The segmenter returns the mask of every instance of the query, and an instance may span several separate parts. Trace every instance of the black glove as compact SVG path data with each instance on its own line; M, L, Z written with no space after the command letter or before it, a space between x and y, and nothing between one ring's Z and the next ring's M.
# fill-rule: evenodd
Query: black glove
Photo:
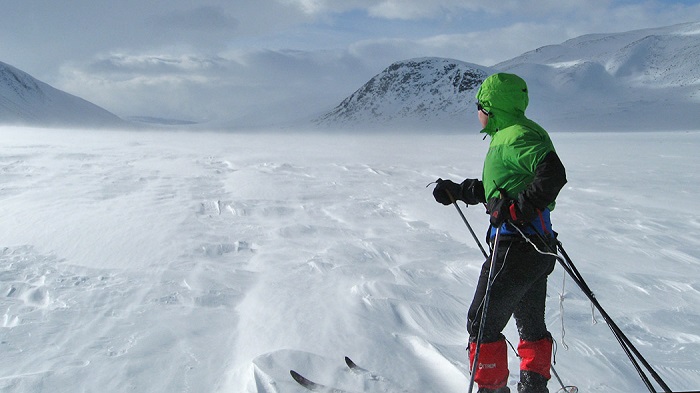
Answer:
M505 222L510 220L519 226L533 221L539 214L538 209L526 200L521 193L517 200L509 197L499 198L494 197L489 200L487 204L487 211L490 216L490 222L493 227L499 227Z
M461 184L462 191L461 200L470 205L475 205L486 202L485 193L482 181L475 179L465 179Z
M462 191L462 186L453 182L454 181L448 180L439 179L435 182L437 183L433 191L433 195L436 201L444 205L449 205L455 201L461 199Z
M436 182L437 184L433 192L436 201L445 205L450 205L453 201L449 196L450 194L455 201L460 200L468 204L473 205L485 202L485 194L482 182L476 179L465 179L461 184L457 184L449 180L438 179Z

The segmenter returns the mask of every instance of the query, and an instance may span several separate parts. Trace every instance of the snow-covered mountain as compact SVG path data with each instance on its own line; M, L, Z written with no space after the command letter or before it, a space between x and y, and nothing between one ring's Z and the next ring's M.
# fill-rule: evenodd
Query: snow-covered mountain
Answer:
M493 71L488 68L451 59L435 58L419 58L396 62L374 77L351 95L345 99L335 108L315 121L319 125L328 126L332 125L350 127L378 125L383 126L395 125L408 126L447 125L464 120L464 116L468 105L475 103L474 95L482 82Z
M519 74L528 82L531 97L528 115L550 129L577 130L617 129L623 130L685 129L696 128L700 122L700 68L696 66L700 60L700 22L613 34L585 35L560 44L542 47L490 68L448 59L430 58L397 62L375 77L332 110L318 119L317 124L345 126L390 125L410 123L416 126L442 126L462 128L473 113L474 94L480 80L489 73L500 71ZM463 89L453 82L461 77L471 80Z
M697 65L700 60L700 23L690 23L667 27L639 30L616 34L598 34L581 36L558 45L546 46L496 65L495 69L520 74L529 82L532 96L531 109L540 118L546 118L557 126L591 130L608 129L652 130L659 129L696 129L700 121L700 69Z
M115 115L100 107L85 100L55 88L10 65L0 62L0 124L19 124L39 126L107 127L122 126L127 123Z

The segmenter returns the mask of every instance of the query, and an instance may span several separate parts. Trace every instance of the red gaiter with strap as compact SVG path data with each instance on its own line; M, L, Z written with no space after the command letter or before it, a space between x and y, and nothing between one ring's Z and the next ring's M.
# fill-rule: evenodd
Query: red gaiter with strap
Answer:
M479 357L476 367L474 379L480 388L497 389L506 385L508 380L509 373L507 355L507 348L505 340L502 340L490 343L481 343ZM476 343L472 342L469 346L469 351L470 365L473 365L476 348Z
M521 358L520 369L535 372L543 376L548 380L551 378L550 369L552 349L552 339L547 337L537 341L528 341L520 340L518 347L518 353Z

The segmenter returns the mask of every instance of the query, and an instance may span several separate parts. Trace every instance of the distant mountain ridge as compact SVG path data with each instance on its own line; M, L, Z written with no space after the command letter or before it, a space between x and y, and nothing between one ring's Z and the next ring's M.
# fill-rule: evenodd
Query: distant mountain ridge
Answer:
M348 126L359 125L366 126L374 122L378 125L413 125L417 122L431 124L449 122L462 115L465 108L465 103L473 102L476 90L491 71L487 68L455 60L436 58L418 58L393 63L344 100L334 109L314 122L319 125L333 125Z
M646 85L659 87L672 86L686 86L700 82L700 68L696 65L700 58L700 23L689 23L667 27L638 30L614 34L594 34L586 35L566 41L562 44L545 46L507 61L497 64L494 68L506 70L516 69L523 64L543 64L555 67L570 67L587 62L599 64L612 76L622 78L631 78L631 84Z
M394 63L332 109L315 120L315 124L327 127L391 127L409 124L418 128L437 128L462 129L472 124L477 128L473 106L475 90L486 75L496 72L513 72L527 80L531 97L527 115L552 130L674 130L697 129L700 124L700 23L688 23L673 26L632 31L622 33L585 35L557 45L545 46L489 68L450 59L436 58L413 59ZM473 86L457 92L452 84L455 74L442 71L448 69L472 72Z
M85 100L54 88L49 85L10 65L0 62L0 123L39 126L103 127L123 126L128 124L117 116L102 108Z

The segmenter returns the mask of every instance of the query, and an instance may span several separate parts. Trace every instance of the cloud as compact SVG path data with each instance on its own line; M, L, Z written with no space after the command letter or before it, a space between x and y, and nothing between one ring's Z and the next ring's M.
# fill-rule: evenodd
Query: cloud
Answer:
M205 57L200 57L192 55L185 55L175 56L168 54L133 55L125 54L115 53L97 59L93 62L87 65L86 71L96 74L135 74L156 75L191 74L214 68L223 60L219 58Z
M387 65L395 61L408 58L433 56L450 58L486 66L491 66L542 46L557 43L552 41L552 36L559 36L568 37L567 27L558 25L544 25L524 23L518 23L504 28L460 34L441 34L418 39L392 39L364 40L351 44L348 50L354 57L363 58L377 66L382 64Z
M421 19L439 17L451 12L476 11L488 7L481 0L433 0L429 1L421 0L298 0L279 0L279 2L302 10L305 14L317 15L346 12L352 10L360 10L373 17L389 19Z
M81 91L80 95L121 116L149 116L206 122L219 122L231 119L288 120L330 108L340 102L347 92L357 88L373 75L362 60L354 57L343 51L324 51L258 50L233 50L223 55L211 56L149 54L145 53L137 54L113 53L86 64L70 64L62 68L60 87L68 91Z
M56 72L56 64L61 64L65 61L86 61L97 56L116 51L188 50L200 53L224 50L234 41L278 32L308 22L309 18L299 10L274 0L238 0L234 1L212 0L200 5L189 0L170 0L166 2L135 1L75 0L68 2L50 0L4 1L0 15L0 58L50 82Z
M363 40L339 49L323 50L232 49L214 54L198 54L185 51L177 55L172 52L115 52L100 56L86 63L72 63L63 67L59 87L78 94L122 116L140 115L200 121L221 121L228 118L291 119L331 108L393 62L410 58L430 56L447 57L488 66L521 54L525 48L514 43L513 35L525 36L524 31L545 41L551 31L524 25L509 29L466 34L438 35L416 40L404 39ZM493 45L501 40L510 44L500 46L500 50L494 54Z
M414 1L410 0L406 1L401 0L385 0L371 6L367 10L369 15L374 17L392 19L398 19L411 20L429 18L437 18L448 17L450 13L456 12L460 13L465 11L472 12L479 11L487 6L481 1L456 1L450 0L428 1Z
M201 31L235 31L239 24L239 20L227 14L223 7L211 6L201 6L195 8L182 11L172 11L165 14L152 17L153 20L165 27L172 29L183 29Z
M429 1L421 0L278 0L279 2L296 8L309 15L321 15L331 13L340 13L352 10L359 10L374 18L387 19L413 20L432 19L445 20L468 13L501 16L511 14L519 16L536 16L540 18L544 14L557 14L581 11L587 12L594 8L607 9L614 5L615 1L607 0L591 0L584 2L577 0L503 0L496 3L491 3L480 0L433 0Z

